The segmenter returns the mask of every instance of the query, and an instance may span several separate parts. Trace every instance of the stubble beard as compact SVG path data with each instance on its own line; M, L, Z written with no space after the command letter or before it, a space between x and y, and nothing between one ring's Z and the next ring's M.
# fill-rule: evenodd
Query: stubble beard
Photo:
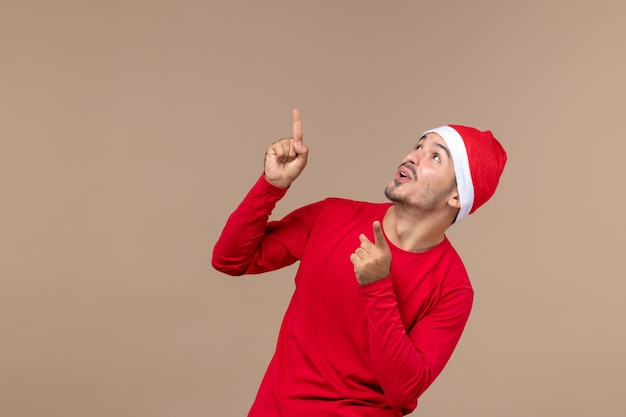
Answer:
M386 198L395 204L403 206L416 206L416 202L411 202L408 196L396 191L396 189L400 184L394 180L394 183L387 186L384 192ZM447 201L448 196L456 186L456 181L447 190L443 190L429 198L428 201L422 201L422 204L419 204L423 210L433 210L439 205L441 205L444 199Z
M409 205L409 200L407 196L396 192L395 189L399 184L396 181L395 186L390 185L386 187L384 193L387 199L396 204L403 205Z

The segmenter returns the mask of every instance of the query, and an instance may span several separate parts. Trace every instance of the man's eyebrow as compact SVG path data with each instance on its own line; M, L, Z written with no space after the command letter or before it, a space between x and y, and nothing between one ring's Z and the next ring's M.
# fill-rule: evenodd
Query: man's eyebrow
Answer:
M434 145L444 150L448 157L448 158L452 159L451 154L448 148L448 147L441 143L435 142L434 141ZM424 141L426 137L426 135L423 135L417 142L418 144Z
M436 142L435 141L434 145L444 150L448 157L448 158L452 159L451 154L448 148L444 145L440 143Z
M417 145L418 145L424 141L426 137L426 134L425 134L419 138L416 144Z

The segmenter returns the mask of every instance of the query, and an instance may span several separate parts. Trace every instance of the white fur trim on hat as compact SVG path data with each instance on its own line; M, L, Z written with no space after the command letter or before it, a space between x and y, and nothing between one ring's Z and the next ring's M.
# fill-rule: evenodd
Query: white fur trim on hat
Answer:
M472 180L467 151L463 138L455 129L450 126L442 126L424 132L423 135L430 133L436 133L444 139L450 150L453 161L457 184L457 188L460 201L460 210L456 218L457 221L468 215L472 208L474 200L474 188Z

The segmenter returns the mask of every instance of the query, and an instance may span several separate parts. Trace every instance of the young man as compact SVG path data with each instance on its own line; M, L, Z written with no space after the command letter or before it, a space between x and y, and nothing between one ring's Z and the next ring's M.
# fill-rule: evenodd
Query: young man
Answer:
M504 149L491 133L461 126L444 126L425 132L412 150L402 161L385 191L389 203L372 203L330 198L299 208L278 221L268 221L272 210L307 164L308 147L304 144L299 110L293 110L293 137L272 143L266 152L264 172L228 220L213 251L213 267L230 275L255 274L274 270L300 261L295 280L296 288L284 318L275 351L250 412L249 417L400 416L415 410L419 397L441 372L457 344L470 313L473 291L462 261L444 234L449 226L475 210L493 195L507 158Z

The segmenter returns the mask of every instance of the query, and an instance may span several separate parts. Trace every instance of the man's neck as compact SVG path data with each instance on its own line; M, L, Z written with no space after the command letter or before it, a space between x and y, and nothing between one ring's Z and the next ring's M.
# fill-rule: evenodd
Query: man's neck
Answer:
M403 250L410 252L423 252L437 245L443 241L445 237L445 232L449 224L447 220L436 216L417 212L415 209L406 209L399 205L394 204L387 211L383 219L383 228L387 236L393 244Z

